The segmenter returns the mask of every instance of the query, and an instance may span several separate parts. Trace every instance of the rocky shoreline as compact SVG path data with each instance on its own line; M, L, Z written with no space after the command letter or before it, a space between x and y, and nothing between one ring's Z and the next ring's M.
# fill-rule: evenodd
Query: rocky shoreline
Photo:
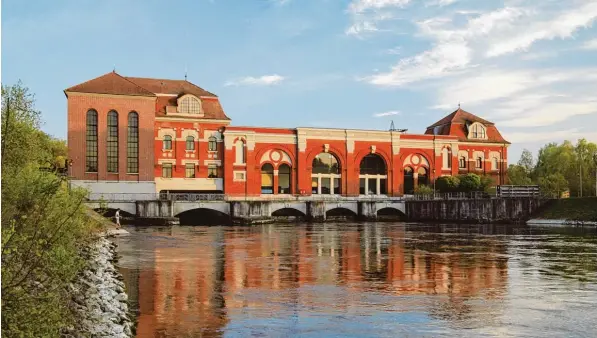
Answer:
M134 333L134 323L129 314L128 299L122 277L113 264L117 260L116 245L103 236L82 253L89 264L79 277L76 282L70 285L70 290L72 297L72 305L78 319L75 326L64 330L62 337L132 337Z

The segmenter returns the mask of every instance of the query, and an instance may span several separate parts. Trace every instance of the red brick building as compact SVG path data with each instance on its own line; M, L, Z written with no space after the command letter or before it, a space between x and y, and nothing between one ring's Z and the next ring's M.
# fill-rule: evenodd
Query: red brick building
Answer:
M223 193L232 198L238 196L335 194L347 196L370 195L385 195L396 196L411 193L418 184L430 185L439 176L471 172L492 176L496 184L504 184L508 145L493 123L459 109L428 127L424 134L412 134L396 131L315 128L269 128L230 126L231 120L224 112L217 96L187 81L126 77L112 72L64 90L68 100L68 135L69 157L73 162L70 173L74 184L86 186L94 193L206 192Z

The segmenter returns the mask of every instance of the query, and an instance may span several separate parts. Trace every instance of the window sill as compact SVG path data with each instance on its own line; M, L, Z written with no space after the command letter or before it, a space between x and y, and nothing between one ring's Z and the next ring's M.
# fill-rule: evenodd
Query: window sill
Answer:
M85 174L98 174L98 172L97 171L93 172L90 172L86 171Z
M139 173L127 173L127 175L139 175Z

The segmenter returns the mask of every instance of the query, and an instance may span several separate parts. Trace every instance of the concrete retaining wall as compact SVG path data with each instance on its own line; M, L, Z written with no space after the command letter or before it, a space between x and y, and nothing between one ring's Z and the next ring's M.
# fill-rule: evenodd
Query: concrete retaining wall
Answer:
M472 199L450 200L406 201L406 212L408 220L417 221L479 222L479 223L502 222L523 222L529 219L547 200L535 198L507 198L503 199Z

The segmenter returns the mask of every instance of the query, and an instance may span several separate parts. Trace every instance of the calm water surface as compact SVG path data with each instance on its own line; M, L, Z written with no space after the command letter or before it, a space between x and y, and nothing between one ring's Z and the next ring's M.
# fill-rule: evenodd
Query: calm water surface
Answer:
M290 336L395 337L480 336L597 337L597 235L595 229L542 228L478 225L467 226L390 223L328 223L324 224L285 224L250 227L206 227L128 228L132 236L117 239L122 257L119 263L138 322L137 337L202 337Z

